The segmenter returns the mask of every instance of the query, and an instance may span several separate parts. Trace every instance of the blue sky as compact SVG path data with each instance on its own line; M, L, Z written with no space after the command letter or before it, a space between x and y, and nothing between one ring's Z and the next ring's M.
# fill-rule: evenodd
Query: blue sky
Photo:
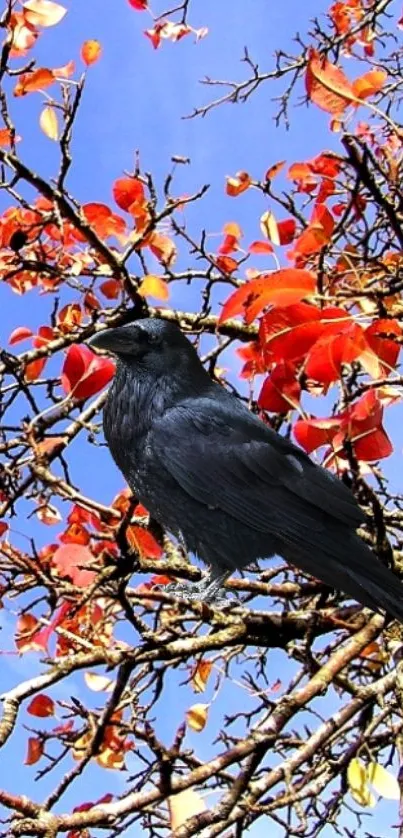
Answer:
M279 48L293 51L292 38L297 31L305 34L309 18L325 13L327 4L321 0L275 2L268 0L232 0L231 4L209 0L193 4L189 20L193 27L209 26L209 35L196 45L191 35L176 45L165 41L156 53L142 31L151 24L147 14L133 11L126 0L85 2L73 1L63 22L53 29L45 30L35 50L38 66L59 66L78 56L83 40L96 37L103 45L103 58L88 71L88 82L75 129L73 145L74 162L68 181L69 190L78 200L111 202L112 181L133 167L135 149L139 149L142 168L151 172L160 188L171 165L171 155L190 156L192 165L179 167L175 182L178 193L196 191L204 182L212 185L204 199L187 210L186 216L196 236L204 226L210 233L219 233L224 223L233 220L241 224L247 243L260 237L258 218L269 207L266 199L252 191L235 200L225 196L225 177L243 169L258 178L276 161L285 159L289 162L311 158L326 148L339 149L338 137L328 132L328 116L314 107L299 106L293 111L290 131L274 126L272 97L280 93L280 86L263 84L244 106L226 105L210 112L205 119L183 120L183 116L216 95L216 89L199 85L204 76L232 80L245 78L249 69L240 62L245 44L264 71L273 66L273 52ZM13 115L22 140L19 150L24 161L46 177L57 174L57 147L41 134L38 121L42 103L41 93L13 101ZM76 483L98 500L108 503L123 483L106 450L94 449L81 437L71 451L72 474ZM0 304L5 312L0 327L2 345L14 327L21 325L38 326L47 322L53 301L34 292L20 299L2 284L0 288ZM20 767L25 751L26 734L20 733L12 738L5 754L8 770L3 784L14 792L16 776L24 793L41 799L54 783L47 779L36 788L33 782L36 768ZM174 674L164 700L170 707L171 726L166 720L167 706L159 723L162 738L167 742L186 708L195 700L189 689L178 691L178 679ZM20 660L6 655L2 660L2 690L37 672L36 655L26 655ZM210 743L223 713L218 701L205 734L189 734L189 742L203 759L211 755ZM121 792L124 786L120 775L94 768L91 775L91 800L108 790ZM382 829L383 838L396 834L388 825L397 820L397 806L380 802L369 830ZM61 527L45 529L31 520L29 524L19 519L18 530L28 535L34 534L42 544L53 540ZM12 616L0 611L8 650L12 648ZM274 683L286 658L274 651L269 657ZM178 307L192 307L192 292L174 297ZM239 695L226 689L225 706L239 706ZM82 701L95 701L81 680L77 691ZM62 809L81 801L75 790L64 798ZM262 822L249 833L257 838L267 835L267 826ZM50 693L56 698L67 697L64 685ZM388 426L393 437L398 440L397 424L393 418ZM323 699L323 713L331 713L332 699ZM283 834L271 823L270 834L274 838ZM155 11L163 10L156 0ZM393 466L388 466L394 480Z

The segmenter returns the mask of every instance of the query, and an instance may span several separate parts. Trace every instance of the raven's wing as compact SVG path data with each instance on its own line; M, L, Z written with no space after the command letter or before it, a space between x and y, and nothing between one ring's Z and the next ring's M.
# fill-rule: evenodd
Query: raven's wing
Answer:
M344 484L322 468L314 464L305 453L266 426L233 397L223 391L217 397L189 399L169 411L155 423L150 444L162 467L166 468L181 487L191 498L211 508L217 508L258 533L276 537L282 555L305 572L322 579L329 586L338 588L374 610L381 608L403 622L403 589L395 575L378 561L372 552L354 531L365 519L352 494Z
M199 398L185 401L167 412L154 426L151 444L154 452L185 492L194 499L211 507L220 509L257 532L273 532L286 542L298 543L303 537L314 547L317 533L321 542L330 518L350 528L358 527L365 519L352 494L338 479L314 464L304 452L266 426L233 398Z

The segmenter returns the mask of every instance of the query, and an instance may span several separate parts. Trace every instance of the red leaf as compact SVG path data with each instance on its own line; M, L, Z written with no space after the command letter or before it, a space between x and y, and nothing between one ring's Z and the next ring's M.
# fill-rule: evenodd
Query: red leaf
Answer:
M220 324L229 318L240 314L244 315L246 323L251 323L260 312L267 306L285 306L299 301L303 298L314 293L316 286L316 275L310 271L290 268L291 269L281 269L270 274L263 275L243 285L232 294L223 307L219 320Z
M359 358L368 347L363 330L359 325L353 322L344 327L339 334L330 335L326 332L318 339L309 354L305 368L306 376L324 384L330 384L340 377L342 365L350 363Z
M27 327L17 327L17 328L13 330L9 337L9 344L12 345L16 344L33 336L33 332Z
M141 558L154 558L159 559L163 555L163 551L161 547L150 532L146 529L135 525L130 525L126 531L126 536L130 546L139 553Z
M119 280L110 279L104 281L100 286L100 290L104 296L108 299L117 299L122 292L122 286Z
M277 227L280 243L280 245L284 245L288 244L293 240L295 236L296 226L296 222L294 218L290 218L277 222Z
M298 420L293 427L293 433L296 440L303 449L309 454L320 447L331 442L339 426L339 421L337 417L321 419Z
M119 208L128 212L133 203L143 203L145 199L144 186L138 178L125 177L116 180L113 185L113 196L115 201Z
M254 254L262 254L266 255L274 252L272 245L268 242L259 240L253 242L248 248L248 252Z
M298 303L291 306L276 309L263 316L260 325L259 336L265 359L268 364L285 359L290 360L296 360L304 357L324 333L328 336L338 334L352 322L351 317L343 310L332 306L321 310L312 305L305 303Z
M270 412L281 413L288 412L298 406L301 392L301 388L299 383L295 377L295 368L290 364L285 362L281 362L276 365L271 374L264 382L258 400L259 407Z
M43 718L55 715L55 704L53 700L48 696L44 694L39 694L34 697L30 703L27 708L27 712L34 716Z
M238 267L238 263L233 257L221 255L213 259L214 263L219 270L223 273L229 275L235 271Z
M102 389L110 381L114 374L115 370L115 364L112 360L95 355L88 347L73 345L67 351L62 373L62 385L66 393L71 395L80 400L94 395Z
M53 556L52 563L58 571L60 575L69 577L76 586L85 587L93 582L96 576L95 571L82 568L83 565L94 562L94 557L90 550L85 546L73 543L68 543L57 548Z
M43 742L39 739L31 736L28 740L27 753L24 762L25 765L32 765L39 761L43 753Z
M128 0L130 6L136 10L143 11L145 11L148 7L148 0Z
M365 336L370 347L375 354L380 358L383 363L385 373L390 372L390 369L395 367L397 362L400 351L400 344L394 339L401 338L403 330L398 320L385 318L374 321L365 331Z

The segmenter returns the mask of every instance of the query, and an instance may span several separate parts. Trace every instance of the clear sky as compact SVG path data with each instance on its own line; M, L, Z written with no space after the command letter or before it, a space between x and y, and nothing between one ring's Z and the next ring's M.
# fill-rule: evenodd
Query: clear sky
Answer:
M292 39L296 32L306 34L309 18L326 13L325 0L230 0L205 0L191 4L190 23L195 27L209 26L209 35L195 45L192 35L175 44L166 42L155 52L142 31L151 24L147 15L133 10L126 0L70 1L66 18L56 28L45 30L34 52L39 66L55 67L77 58L84 39L97 38L103 45L103 58L88 71L88 81L75 131L73 146L74 162L68 182L70 192L79 200L111 203L111 183L126 170L132 170L135 150L139 148L142 167L151 172L160 187L170 167L171 155L191 157L191 167L179 167L176 192L193 192L206 182L212 185L207 195L187 212L196 235L203 228L218 234L226 221L238 221L248 242L260 237L258 218L269 207L265 198L252 191L235 200L225 196L225 177L243 169L260 178L267 168L281 159L290 162L311 158L324 149L339 148L337 136L328 132L328 116L315 108L300 104L291 113L291 131L275 127L273 97L279 93L280 86L263 84L246 105L226 105L210 112L205 119L181 119L216 94L215 89L198 84L204 76L232 80L245 78L249 68L240 62L245 45L264 71L272 68L275 49L294 50ZM22 141L19 148L23 160L47 178L57 173L57 147L42 135L38 123L43 97L38 93L13 101L13 116ZM84 436L72 449L70 457L74 482L98 500L108 504L123 483L107 452L87 445ZM2 346L15 326L26 325L34 328L48 322L53 300L34 291L20 299L5 285L0 286L1 323L0 332ZM33 781L37 767L22 767L27 734L21 733L11 738L4 757L7 767L2 783L8 788L41 799L53 785L52 775L36 787ZM3 656L0 680L2 690L37 672L37 655L29 654L20 659ZM165 713L160 722L162 738L167 741L194 697L189 689L178 690L175 676L165 698L176 709L169 725ZM119 773L92 768L90 792L86 790L85 799L95 799L106 791L123 792L123 781ZM396 835L389 825L397 820L397 806L380 801L369 830L386 838ZM207 758L220 713L214 710L204 735L189 734L189 741L201 758ZM18 530L26 535L35 535L40 543L52 542L62 527L46 528L18 520ZM275 682L286 657L273 652L269 658ZM5 639L11 633L12 617L3 611L0 615ZM249 832L255 838L266 838L269 829L262 821ZM95 701L81 679L78 694L83 701ZM62 809L79 802L76 790L64 798ZM331 712L332 697L322 700L323 714ZM63 686L50 692L54 698L67 697ZM270 838L284 834L270 824ZM232 699L228 688L224 697L227 712ZM192 299L187 292L182 304L192 308ZM397 425L391 420L390 433L397 438ZM2 646L12 650L12 636ZM8 204L0 196L0 210ZM155 0L155 12L164 8ZM295 104L304 95L300 87ZM25 723L32 724L32 717L24 716Z

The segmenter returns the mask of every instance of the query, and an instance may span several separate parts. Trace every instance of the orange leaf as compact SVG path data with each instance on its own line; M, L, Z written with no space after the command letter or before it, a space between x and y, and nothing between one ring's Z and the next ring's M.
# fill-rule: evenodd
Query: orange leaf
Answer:
M192 674L192 685L195 692L199 693L204 691L210 674L213 666L213 662L209 660L205 660L201 659L197 664Z
M265 179L266 181L270 181L275 177L278 175L285 165L285 161L281 161L273 165L266 171L265 175Z
M28 93L46 89L55 82L55 76L52 70L44 68L39 68L35 70L21 75L17 84L14 89L14 96L19 97L27 94Z
M43 718L55 715L55 704L52 698L44 694L39 694L34 697L30 703L27 708L27 712L32 715L38 717Z
M147 242L147 243L151 251L160 263L169 267L175 262L177 251L174 243L168 236L153 232Z
M100 57L102 52L102 48L100 42L97 40L86 40L83 44L81 48L81 57L83 62L88 66L93 64L98 61Z
M139 294L144 297L149 295L165 301L169 298L169 288L167 282L160 277L155 275L148 274L144 276L138 289Z
M251 323L260 312L267 306L285 306L293 304L314 293L316 289L316 276L311 271L300 269L285 268L268 274L262 275L251 281L245 283L234 292L227 301L224 306L219 319L219 323L239 314L243 314L247 323Z
M355 80L352 85L355 96L360 99L365 99L380 92L387 78L387 73L383 70L372 70Z
M9 147L12 142L12 137L11 133L8 128L0 129L0 147ZM15 134L14 138L14 142L19 142L21 138Z
M64 7L50 0L27 0L23 5L25 21L34 26L50 27L59 23L63 18L67 11Z
M321 58L316 50L311 49L305 77L307 96L319 107L329 113L339 116L343 113L345 109L355 99L355 94L352 86L341 69L329 62L327 58Z
M248 173L243 171L237 173L236 177L226 177L226 191L227 195L234 197L238 196L243 192L247 190L251 184L251 179Z

